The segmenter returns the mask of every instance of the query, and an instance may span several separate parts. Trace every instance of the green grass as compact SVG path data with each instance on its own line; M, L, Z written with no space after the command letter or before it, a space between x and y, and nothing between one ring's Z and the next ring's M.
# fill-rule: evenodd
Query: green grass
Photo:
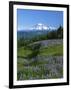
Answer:
M63 55L63 45L62 44L60 45L55 45L46 47L41 49L39 55L48 56L58 56ZM32 53L32 51L24 48L25 47L20 47L22 48L19 48L17 53L18 55L18 56L22 57L27 56L27 55Z
M59 56L63 55L63 45L62 44L60 45L49 46L40 50L40 55L41 55L48 56L46 55L51 56Z
M21 58L22 57L24 57L32 53L32 51L24 48L25 47L20 47L22 48L18 48L17 55L20 56L20 58L17 59L17 80L22 80L37 79L46 79L47 77L46 78L47 74L50 76L51 73L51 77L48 77L49 78L57 78L62 77L63 73L63 69L58 67L57 70L59 73L58 75L54 74L52 76L52 73L50 69L45 67L45 64L49 65L49 64L48 60L44 60L46 59L42 60L32 61L31 59L27 60L29 59ZM52 56L53 57L58 56L62 56L63 54L63 45L62 44L60 45L56 45L50 46L43 48L40 49L39 56ZM35 70L36 66L38 68L39 69ZM56 64L55 62L54 65ZM60 75L62 76L59 76Z
M19 48L18 48L17 52L17 56L23 57L31 53L31 50L26 49L23 47Z

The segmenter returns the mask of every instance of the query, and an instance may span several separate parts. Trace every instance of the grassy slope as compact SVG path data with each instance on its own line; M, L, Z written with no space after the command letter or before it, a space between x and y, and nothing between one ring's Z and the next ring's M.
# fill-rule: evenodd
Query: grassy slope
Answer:
M41 55L48 56L46 55L54 56L58 56L63 55L63 45L61 44L59 45L55 45L46 47L40 50L39 56L40 55ZM18 56L22 57L23 56L28 56L26 55L31 54L31 51L26 49L25 50L23 46L22 48L19 48L18 51Z
M46 64L49 65L49 62L44 59L45 60L39 60L36 62L32 62L30 59L29 61L23 58L18 58L18 62L17 66L18 70L17 75L18 75L17 79L20 80L35 79L41 78L41 79L45 78L43 79L50 78L55 78L62 77L63 73L62 67L61 69L59 66L56 66L55 65L56 65L56 62L55 64L54 62L54 66L57 68L56 69L58 68L56 67L60 68L56 71L59 73L57 75L50 70L50 69L45 67ZM40 51L39 55L42 56L62 56L63 54L63 45L61 44L62 45L57 45L51 46L41 49L40 50ZM22 47L18 49L18 56L21 56L19 57L24 56L22 57L26 56L32 52L29 50L27 50L23 47ZM52 66L53 64L53 63L51 64ZM30 65L29 67L27 66ZM47 76L48 74L48 78Z
M40 50L40 55L45 55L54 56L58 56L63 55L63 45L62 44L60 45L56 45L47 47Z

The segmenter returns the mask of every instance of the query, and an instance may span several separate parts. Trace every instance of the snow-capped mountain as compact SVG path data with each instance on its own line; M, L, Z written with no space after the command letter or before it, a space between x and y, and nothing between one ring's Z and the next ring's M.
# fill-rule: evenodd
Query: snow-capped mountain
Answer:
M45 30L49 29L47 26L41 23L39 23L35 25L34 28L34 29L39 30Z
M30 31L34 30L37 31L35 30L41 31L45 31L43 30L50 31L58 29L55 27L46 25L41 23L36 23L38 24L33 25L30 27L25 27L24 29L20 29L25 31L28 30L26 31L32 30Z
M33 27L26 28L22 30L18 31L17 36L18 34L19 39L20 38L24 37L26 39L27 38L31 38L36 37L40 35L47 35L47 33L51 31L56 30L56 28L51 26L48 26L44 24L40 23L37 24L32 26Z
M30 28L30 30L55 30L57 28L54 27L45 25L41 23L39 23L35 25Z

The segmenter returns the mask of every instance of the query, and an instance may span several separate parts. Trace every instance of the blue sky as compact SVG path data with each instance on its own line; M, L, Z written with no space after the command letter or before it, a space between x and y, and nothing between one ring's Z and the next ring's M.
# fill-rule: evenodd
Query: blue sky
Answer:
M60 25L64 26L63 25L63 11L57 11L43 10L36 10L22 9L17 9L17 26L18 28L16 29L20 30L24 30L25 28L29 28L37 24L37 23L41 23L47 25L47 26L58 27Z

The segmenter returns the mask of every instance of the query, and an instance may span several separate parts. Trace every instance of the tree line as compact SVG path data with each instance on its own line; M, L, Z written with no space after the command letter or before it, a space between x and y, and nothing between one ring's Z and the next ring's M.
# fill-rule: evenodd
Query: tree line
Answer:
M63 37L63 27L61 26L56 30L52 31L47 34L47 38L50 39L62 39Z

